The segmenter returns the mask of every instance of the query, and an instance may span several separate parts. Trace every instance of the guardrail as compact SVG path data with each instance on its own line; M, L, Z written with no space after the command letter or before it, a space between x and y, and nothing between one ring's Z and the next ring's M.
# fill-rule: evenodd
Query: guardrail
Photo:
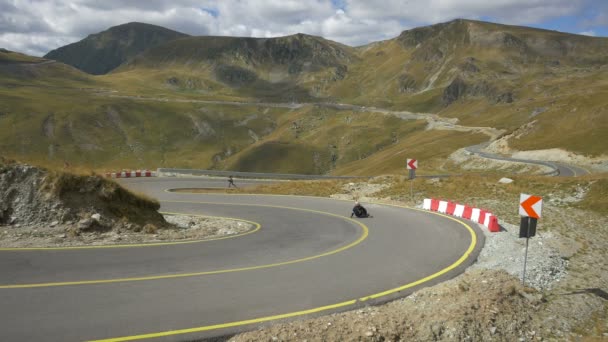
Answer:
M225 177L232 176L238 178L278 179L293 180L334 179L353 179L370 178L365 176L339 176L317 175L291 174L263 173L232 171L207 170L185 169L161 168L157 168L157 176L193 175L191 176L210 176Z
M144 177L156 177L155 172L147 170L142 170L132 171L128 171L108 172L104 174L108 178L123 178Z

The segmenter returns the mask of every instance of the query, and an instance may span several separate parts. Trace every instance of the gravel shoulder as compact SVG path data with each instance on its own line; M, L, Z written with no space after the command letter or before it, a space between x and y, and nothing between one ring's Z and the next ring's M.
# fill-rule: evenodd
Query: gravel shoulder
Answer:
M98 231L86 232L74 229L73 225L53 224L46 226L35 225L31 226L0 226L0 248L41 247L61 247L130 244L153 243L210 239L241 234L256 228L253 224L242 221L229 219L187 215L164 215L165 220L170 224L169 228L135 231L120 227L107 231Z
M525 287L521 282L525 244L525 239L518 238L519 228L515 222L499 221L504 230L496 234L485 231L485 245L476 263L454 279L418 291L407 297L384 304L320 317L266 325L256 330L232 336L228 339L235 342L254 341L519 341L596 341L608 339L608 263L608 218L594 212L567 207L567 203L549 200L543 209L544 218L540 223L537 236L530 239ZM346 183L341 192L330 197L377 203L416 205L387 198L378 198L373 195L388 186L380 178L368 183ZM476 199L479 206L492 209L499 217L508 217L513 208L497 200Z

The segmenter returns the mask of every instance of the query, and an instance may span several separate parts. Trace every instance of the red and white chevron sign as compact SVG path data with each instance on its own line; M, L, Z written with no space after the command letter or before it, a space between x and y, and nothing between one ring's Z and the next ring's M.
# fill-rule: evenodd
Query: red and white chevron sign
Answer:
M407 159L407 169L414 170L416 170L418 166L417 160L415 159Z
M536 196L520 193L520 199L519 212L520 216L535 218L537 219L541 217L542 205L542 197Z

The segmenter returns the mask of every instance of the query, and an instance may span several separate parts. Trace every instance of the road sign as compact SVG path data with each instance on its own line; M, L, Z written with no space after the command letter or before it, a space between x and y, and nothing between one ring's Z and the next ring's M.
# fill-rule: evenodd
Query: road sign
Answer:
M407 159L407 169L414 170L416 170L418 166L417 160L415 159Z
M519 212L520 216L529 217L537 219L541 217L542 203L542 198L538 196L529 195L525 194L521 194L520 199Z
M526 217L521 217L520 229L519 236L521 238L527 238L534 237L536 233L537 220L536 218Z
M521 217L520 232L519 234L520 238L526 237L526 245L522 278L522 283L525 287L525 281L526 269L528 250L529 238L535 236L537 220L541 217L542 203L542 197L536 196L520 193L519 213Z

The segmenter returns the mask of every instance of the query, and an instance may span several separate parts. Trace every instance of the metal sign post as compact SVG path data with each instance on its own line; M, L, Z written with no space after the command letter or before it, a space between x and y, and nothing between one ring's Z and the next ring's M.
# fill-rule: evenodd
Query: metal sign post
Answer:
M413 192L413 185L415 177L415 169L410 169L409 171L410 189L410 193L412 202L414 201Z
M536 233L536 229L537 219L535 218L529 217L521 217L520 230L519 237L521 238L526 237L526 245L524 263L522 278L522 285L526 286L525 285L525 279L529 242L530 237L534 237Z
M522 286L525 286L525 277L527 261L528 250L529 242L529 237L527 237L526 240L526 245L525 254L523 271L522 278Z

